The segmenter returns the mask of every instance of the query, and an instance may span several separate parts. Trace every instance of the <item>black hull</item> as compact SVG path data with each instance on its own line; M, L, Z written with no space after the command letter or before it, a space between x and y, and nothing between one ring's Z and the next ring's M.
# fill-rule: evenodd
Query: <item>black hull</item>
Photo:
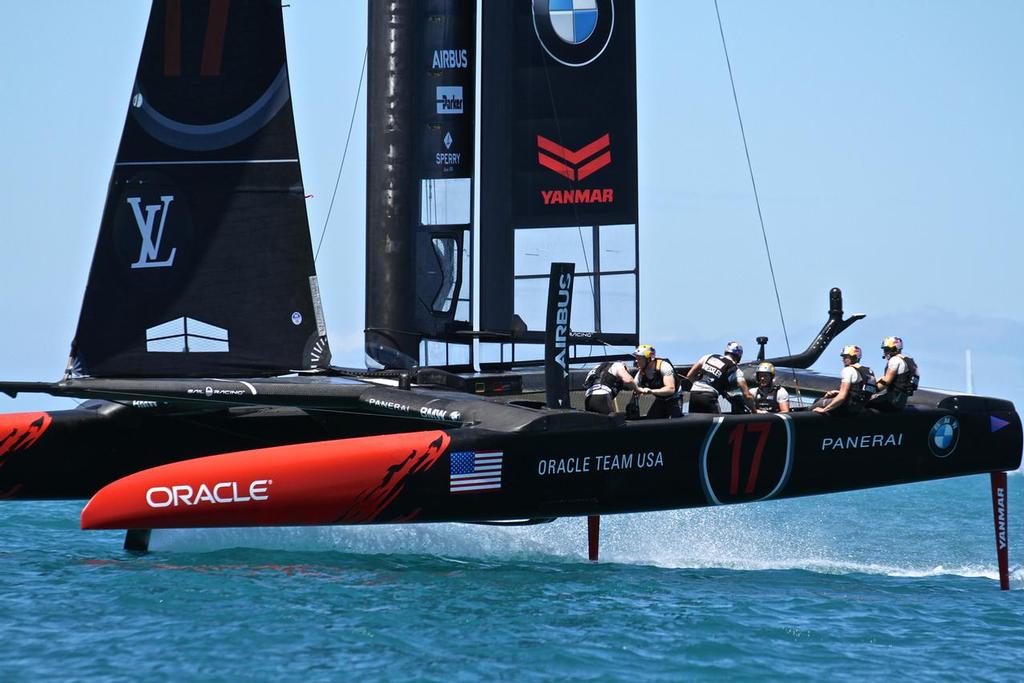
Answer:
M978 397L951 397L935 408L911 408L899 414L867 414L844 418L799 412L783 415L690 415L680 419L631 423L572 411L538 410L536 418L515 429L496 431L477 426L395 433L361 439L347 438L230 453L141 472L107 486L90 501L82 520L84 528L137 528L499 521L649 511L742 503L828 493L1015 469L1021 465L1022 423L1010 402ZM407 411L410 406L391 403L394 408Z
M990 472L1017 469L1021 463L1021 421L1008 402L961 398L959 408L925 409L896 414L839 418L799 412L786 416L692 416L653 423L632 423L621 429L575 432L483 435L466 431L452 433L449 451L503 451L501 489L452 495L447 462L405 482L404 492L375 521L396 521L422 509L413 521L471 521L606 514L686 508L823 494ZM933 427L948 417L957 422L957 441L948 452L934 447Z

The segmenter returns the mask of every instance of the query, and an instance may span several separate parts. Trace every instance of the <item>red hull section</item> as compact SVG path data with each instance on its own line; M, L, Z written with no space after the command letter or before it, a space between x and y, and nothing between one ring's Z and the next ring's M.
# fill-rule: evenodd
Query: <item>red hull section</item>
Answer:
M427 471L447 449L450 438L445 432L431 431L320 442L231 453L170 464L130 475L103 488L89 501L81 516L82 529L96 529L356 524L389 521L410 521L415 515L391 520L380 517L390 503L402 492L408 479Z

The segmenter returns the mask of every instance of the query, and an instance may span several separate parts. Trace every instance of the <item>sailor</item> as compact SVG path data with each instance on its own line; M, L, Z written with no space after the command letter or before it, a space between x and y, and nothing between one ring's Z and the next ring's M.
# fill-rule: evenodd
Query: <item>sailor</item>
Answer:
M920 379L916 362L910 357L903 354L903 342L900 337L890 336L882 340L881 348L886 364L885 375L877 381L878 392L868 402L867 407L886 412L899 412L906 406L908 397L916 391Z
M876 379L870 368L861 365L862 352L860 346L849 345L842 349L841 356L844 367L840 376L840 388L828 392L814 404L813 411L822 414L854 414L862 412L867 401L876 389Z
M634 378L637 387L636 393L640 395L650 395L655 399L646 414L646 418L673 418L683 416L679 402L681 391L675 376L675 370L669 359L657 358L654 346L643 344L636 348L633 354L638 370Z
M755 375L757 386L753 394L755 413L788 413L790 409L788 391L784 388L779 386L774 383L776 373L774 365L768 362L762 362L757 367Z
M732 388L739 388L749 406L752 401L752 396L742 372L738 368L738 364L742 357L743 347L739 342L731 341L726 346L723 354L707 354L697 361L687 373L687 378L693 382L690 392L689 413L720 413L719 397L726 395Z
M583 384L585 389L585 410L596 413L609 414L616 412L615 398L623 388L636 389L633 376L629 374L625 364L621 361L607 361L599 364L592 369L586 377Z

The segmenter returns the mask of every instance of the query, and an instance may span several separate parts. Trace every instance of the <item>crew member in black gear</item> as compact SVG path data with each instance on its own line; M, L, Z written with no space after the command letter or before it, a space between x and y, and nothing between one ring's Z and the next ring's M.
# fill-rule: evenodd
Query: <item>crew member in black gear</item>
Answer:
M885 374L877 382L878 392L867 402L869 408L885 412L899 412L905 407L908 399L917 389L919 381L918 367L914 359L903 354L903 342L901 338L893 336L883 339L881 347L886 364Z
M844 366L840 378L840 389L829 391L814 404L813 411L820 414L850 415L862 412L869 398L876 391L876 379L870 368L861 365L862 352L860 346L848 345L843 348L841 355Z
M637 386L636 393L642 395L650 395L655 398L645 418L674 418L683 416L679 401L681 392L675 377L674 367L668 359L658 358L654 346L645 344L638 346L633 353L638 369L634 380Z
M690 390L689 413L720 413L719 397L726 395L732 388L739 388L747 404L752 406L752 397L742 372L738 368L738 364L742 357L744 347L734 340L726 345L724 354L707 354L695 363L687 373L687 378L693 383Z
M636 385L633 377L629 373L624 362L619 361L607 361L599 364L590 371L584 381L585 393L585 411L605 414L617 413L615 401L617 394L624 388L635 389Z
M758 365L755 374L757 386L753 393L754 413L788 413L790 409L787 389L774 384L776 372L773 363L763 362Z

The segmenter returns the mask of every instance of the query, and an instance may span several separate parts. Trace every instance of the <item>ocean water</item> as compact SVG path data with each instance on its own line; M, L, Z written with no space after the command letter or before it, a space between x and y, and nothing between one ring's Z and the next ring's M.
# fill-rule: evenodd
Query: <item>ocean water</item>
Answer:
M436 525L388 527L162 531L153 535L153 552L139 557L122 552L120 533L78 531L79 502L0 503L0 680L433 680L649 680L910 677L1003 680L1024 678L1024 572L1019 567L1024 476L1010 475L1011 592L999 592L987 475L831 496L715 509L604 517L601 563L586 561L585 521L575 518L527 528Z

